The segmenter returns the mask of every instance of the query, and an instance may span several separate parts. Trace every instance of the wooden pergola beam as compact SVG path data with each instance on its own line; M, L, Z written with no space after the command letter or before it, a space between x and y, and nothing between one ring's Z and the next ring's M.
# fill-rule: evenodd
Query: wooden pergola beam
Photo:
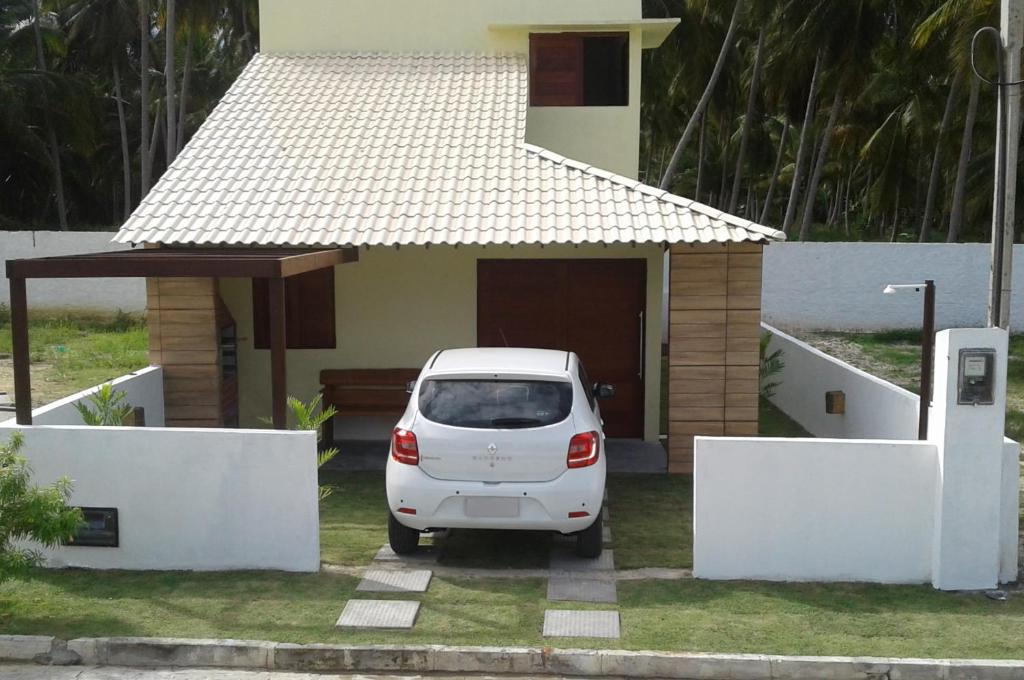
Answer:
M13 365L16 411L16 422L20 425L32 425L31 387L26 283L24 278L11 278L10 286L11 322Z
M281 430L287 427L287 377L285 300L284 283L286 278L312 271L358 261L358 249L340 248L314 250L290 248L244 249L235 248L201 249L159 248L28 259L6 260L6 273L10 284L12 342L16 409L16 420L19 425L32 425L32 416L26 282L30 278L120 278L124 277L197 278L260 278L268 280L271 341L272 414L274 427Z
M272 421L275 429L287 429L287 377L286 344L285 287L284 279L268 279L268 292L270 339Z

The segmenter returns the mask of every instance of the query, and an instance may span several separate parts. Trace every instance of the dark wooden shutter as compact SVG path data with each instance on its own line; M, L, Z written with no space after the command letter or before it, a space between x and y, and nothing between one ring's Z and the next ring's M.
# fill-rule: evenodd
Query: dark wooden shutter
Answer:
M334 270L330 267L287 278L285 284L286 348L291 349L332 349L336 347L335 318ZM261 279L253 279L253 310L254 344L257 349L269 349L270 339L268 310L269 300L267 281Z
M532 106L579 106L583 104L583 42L580 34L530 34L530 102Z

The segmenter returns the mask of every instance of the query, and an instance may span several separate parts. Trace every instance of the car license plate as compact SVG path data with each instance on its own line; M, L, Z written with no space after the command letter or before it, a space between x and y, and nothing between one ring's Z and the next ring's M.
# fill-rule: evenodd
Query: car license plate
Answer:
M519 516L519 499L515 498L487 497L466 497L465 502L465 513L466 517L489 518L513 518Z

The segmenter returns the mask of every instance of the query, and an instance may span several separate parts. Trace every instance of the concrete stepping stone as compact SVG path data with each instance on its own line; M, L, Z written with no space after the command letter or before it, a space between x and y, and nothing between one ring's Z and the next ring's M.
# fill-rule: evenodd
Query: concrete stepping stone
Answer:
M374 569L366 571L356 590L364 592L390 592L421 593L427 591L432 575L431 570L398 570L390 569L386 570Z
M570 601L604 603L617 603L617 591L615 579L609 578L583 577L566 574L554 574L549 578L547 594L547 599L554 601Z
M419 601L359 600L354 599L348 601L342 613L336 623L336 627L353 628L396 629L412 629L420 606Z
M550 570L557 571L577 572L582 571L611 571L615 569L614 562L614 550L604 549L598 558L585 558L577 556L574 551L565 547L555 545L552 550L550 562Z
M426 564L436 563L438 559L440 551L438 546L432 545L420 545L416 552L411 555L397 555L391 548L389 544L384 544L378 551L374 558L374 562L400 563L400 564L420 566Z
M543 628L543 637L562 637L607 638L616 639L621 638L619 613L614 611L546 610Z

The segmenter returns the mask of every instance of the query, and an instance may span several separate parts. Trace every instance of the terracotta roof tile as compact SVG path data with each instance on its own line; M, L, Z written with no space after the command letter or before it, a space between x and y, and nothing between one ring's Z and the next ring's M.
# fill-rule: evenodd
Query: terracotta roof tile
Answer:
M360 245L764 241L782 238L782 233L524 142L527 99L527 75L524 57L518 55L390 54L361 53L332 55L260 55L253 59L208 119L115 237L120 242L186 244Z

